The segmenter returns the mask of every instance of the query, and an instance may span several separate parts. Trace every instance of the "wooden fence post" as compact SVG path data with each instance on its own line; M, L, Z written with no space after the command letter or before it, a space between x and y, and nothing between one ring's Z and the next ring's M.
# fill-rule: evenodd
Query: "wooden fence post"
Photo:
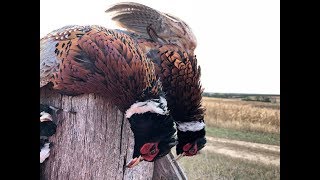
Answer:
M46 104L67 110L75 111L76 114L62 112L53 117L57 122L57 133L49 138L53 145L51 149L49 158L44 163L40 165L40 179L45 180L96 180L119 179L186 179L183 173L177 165L171 162L171 156L168 155L156 161L156 163L144 162L131 169L124 166L132 157L134 141L129 122L124 118L123 114L102 97L93 94L89 94L72 97L58 94L47 87L42 87L40 94L40 102Z

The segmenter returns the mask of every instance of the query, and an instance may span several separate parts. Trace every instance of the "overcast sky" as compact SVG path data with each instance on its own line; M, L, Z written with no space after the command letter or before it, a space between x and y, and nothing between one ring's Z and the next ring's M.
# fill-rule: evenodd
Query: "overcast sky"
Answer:
M197 38L198 44L196 51L197 58L202 70L201 82L206 92L237 93L247 93L280 94L280 0L274 0L200 0L196 1L192 0L132 0L149 6L161 11L169 13L182 19L191 27L194 33ZM42 37L51 31L66 25L100 25L111 28L116 28L104 11L111 5L122 1L118 0L40 0L40 37Z

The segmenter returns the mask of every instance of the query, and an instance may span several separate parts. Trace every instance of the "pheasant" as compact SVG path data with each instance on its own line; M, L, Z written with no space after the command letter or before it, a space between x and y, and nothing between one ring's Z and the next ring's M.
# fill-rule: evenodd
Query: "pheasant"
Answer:
M62 94L73 96L88 93L93 93L101 95L105 97L121 111L125 113L125 117L129 120L134 137L134 148L132 160L126 166L132 168L142 161L147 161L151 162L169 153L171 148L177 144L175 134L174 121L168 110L166 98L162 88L162 84L156 77L154 64L151 62L138 45L133 38L118 30L109 29L99 26L78 26L75 25L63 27L52 32L40 40L40 88L50 84L52 88Z
M199 150L203 148L206 142L205 135L205 129L204 116L205 110L201 104L203 91L201 87L200 78L201 71L194 53L197 43L196 39L190 27L182 20L169 14L163 13L144 5L136 3L119 3L105 10L119 26L127 30L127 34L135 39L139 46L146 55L155 65L157 77L161 79L164 91L166 95L170 112L174 119L177 127L178 143L176 149L178 159L184 156L194 156Z
M41 163L48 157L50 153L50 149L49 146L51 145L48 140L48 138L54 134L55 134L56 130L56 125L53 121L51 114L53 114L53 110L48 106L46 105L40 104L40 163Z

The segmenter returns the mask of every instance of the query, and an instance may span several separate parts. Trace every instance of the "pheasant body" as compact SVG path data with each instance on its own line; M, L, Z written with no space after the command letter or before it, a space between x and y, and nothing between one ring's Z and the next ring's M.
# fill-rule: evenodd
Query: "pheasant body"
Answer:
M101 95L107 98L109 102L118 107L120 111L124 112L130 123L135 139L135 145L132 163L128 167L132 167L141 160L152 161L167 154L169 149L177 144L174 135L175 131L172 117L168 114L167 103L162 88L161 82L157 78L155 72L154 65L146 56L133 38L118 30L109 29L99 26L65 26L49 34L40 40L40 88L45 85L49 84L53 85L53 89L63 94L75 96L80 94L93 93ZM156 153L150 154L145 150L157 149Z
M202 92L200 81L201 72L194 52L197 42L189 26L178 18L137 3L118 3L107 10L108 13L113 13L113 19L122 27L126 28L126 31L109 29L99 26L66 26L51 33L40 40L40 88L48 84L52 84L54 89L65 95L77 95L87 93L95 93L107 97L109 101L126 114L135 137L134 159L128 164L132 167L141 160L152 161L167 154L176 143L173 137L175 130L173 126L173 119L177 125L178 133L177 153L189 156L195 155L206 143L205 137L204 110L201 104Z
M127 34L135 38L140 47L149 59L155 64L156 74L161 80L168 102L168 107L176 123L178 131L178 138L177 153L189 156L194 155L205 145L206 141L205 136L204 109L201 104L203 90L201 89L200 78L201 72L200 68L197 64L197 60L194 52L197 42L195 37L190 27L182 20L169 14L160 12L144 5L136 3L120 3L109 8L106 12L111 14L113 20L119 25L127 30Z
M162 91L161 86L154 73L154 66L146 57L131 38L125 34L98 26L75 26L73 27L67 26L56 31L41 39L40 43L42 48L40 51L40 62L41 76L40 87L50 82L53 84L53 88L64 94L71 95L77 95L87 93L96 93L106 96L123 111L136 101L142 101L147 99L158 98Z
M178 139L179 143L177 146L177 153L182 155L184 146L189 143L196 145L196 151L193 153L185 153L185 155L191 156L199 150L203 148L206 142L205 135L204 113L205 111L201 104L202 96L202 90L200 82L200 78L201 72L200 68L197 64L196 56L190 56L179 46L171 44L162 45L158 43L150 42L149 40L141 39L137 41L146 54L148 58L152 60L155 65L157 75L161 80L168 102L168 108L170 109L170 113L176 122L178 130Z

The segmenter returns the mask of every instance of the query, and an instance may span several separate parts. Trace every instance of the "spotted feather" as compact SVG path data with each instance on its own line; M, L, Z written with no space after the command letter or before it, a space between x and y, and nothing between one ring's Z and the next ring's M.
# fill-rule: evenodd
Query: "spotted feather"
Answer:
M147 58L132 38L127 35L116 30L112 30L97 26L67 26L51 33L40 40L40 88L50 82L53 84L53 88L57 90L62 94L73 95L88 93L93 93L102 94L110 99L111 102L118 106L121 110L125 110L136 101L142 101L152 98L158 98L162 91L160 81L158 81L154 72L154 65Z

